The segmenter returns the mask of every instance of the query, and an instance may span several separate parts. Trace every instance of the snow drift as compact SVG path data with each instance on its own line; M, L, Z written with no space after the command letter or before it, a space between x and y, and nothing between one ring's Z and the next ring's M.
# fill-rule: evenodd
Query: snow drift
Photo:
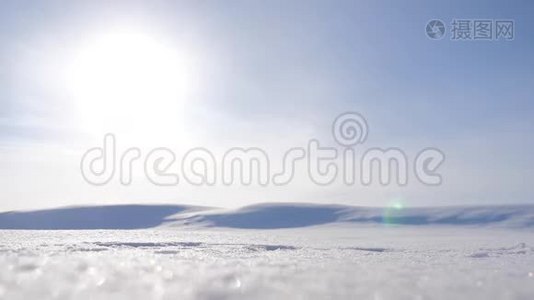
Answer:
M252 205L235 210L181 205L123 205L72 207L33 211L0 213L0 229L139 229L166 226L174 227L191 226L256 229L270 229L293 228L331 224L406 225L420 226L431 225L474 226L492 226L522 228L534 227L534 205L500 206L441 207L405 208L381 208L295 203L276 203Z
M110 205L104 206L66 207L62 208L19 212L8 212L0 213L0 229L30 229L34 230L89 229L139 229L156 227L162 224L166 217L174 214L194 211L202 207L178 205Z
M524 227L534 227L534 205L502 206L446 207L400 208L378 208L335 205L327 205L283 203L281 204L263 204L250 206L235 210L204 211L182 218L178 215L174 217L177 225L200 225L204 226L255 229L267 229L292 228L336 223L355 224L413 225L422 226L426 225L483 226Z

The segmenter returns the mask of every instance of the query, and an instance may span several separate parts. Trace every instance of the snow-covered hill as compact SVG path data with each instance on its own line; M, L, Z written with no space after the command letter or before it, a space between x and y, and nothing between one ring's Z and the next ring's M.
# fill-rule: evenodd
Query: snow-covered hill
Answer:
M213 227L222 227L256 229L268 229L291 228L340 223L345 224L355 224L412 225L422 226L429 225L474 226L492 226L521 228L534 227L534 206L530 205L516 206L489 206L403 208L397 207L383 208L360 207L336 205L298 204L294 203L279 203L275 204L262 204L249 206L234 210L205 210L192 214L183 215L179 214L172 218L176 220L175 225L197 225Z
M33 230L90 229L140 229L157 227L163 223L166 217L175 214L189 212L204 209L203 207L187 206L183 205L110 205L108 206L97 206L67 207L52 209L29 211L15 211L0 213L0 229L29 229Z
M337 205L290 203L274 203L253 205L237 209L227 209L180 205L123 205L72 207L31 211L0 213L0 229L32 229L36 230L53 229L142 229L162 226L169 227L181 227L185 226L254 229L271 229L294 228L332 224L355 225L409 225L418 226L439 225L462 226L485 226L515 228L534 228L534 205L499 206L445 207L408 208L393 207L389 208L378 208Z

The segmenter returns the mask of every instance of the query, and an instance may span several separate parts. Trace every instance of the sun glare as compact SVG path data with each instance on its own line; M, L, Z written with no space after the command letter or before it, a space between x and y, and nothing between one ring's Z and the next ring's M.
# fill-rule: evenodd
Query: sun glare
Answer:
M101 134L105 132L132 134L144 137L151 137L176 129L177 124L188 89L188 70L185 58L175 47L170 46L157 39L140 33L120 31L101 35L89 41L81 47L71 68L70 87L75 98L82 126L88 133Z

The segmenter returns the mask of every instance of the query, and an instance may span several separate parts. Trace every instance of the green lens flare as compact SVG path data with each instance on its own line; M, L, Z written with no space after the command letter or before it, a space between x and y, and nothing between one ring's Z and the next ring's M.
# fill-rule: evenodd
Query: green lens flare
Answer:
M388 226L397 224L396 220L398 219L398 213L404 209L404 205L401 200L396 200L388 205L385 210L384 212L383 219L382 221L384 225Z

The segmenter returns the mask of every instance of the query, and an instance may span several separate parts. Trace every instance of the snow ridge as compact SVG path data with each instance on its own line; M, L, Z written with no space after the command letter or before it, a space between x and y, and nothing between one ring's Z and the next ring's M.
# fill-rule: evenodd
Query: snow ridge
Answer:
M121 205L70 207L33 211L0 213L0 229L23 229L46 230L71 229L138 229L160 227L182 227L186 226L252 229L271 229L294 228L334 224L389 225L406 225L419 226L438 225L461 226L491 226L513 228L534 228L534 205L484 206L457 207L381 208L318 204L294 203L270 203L248 206L237 209L226 209L181 205Z

